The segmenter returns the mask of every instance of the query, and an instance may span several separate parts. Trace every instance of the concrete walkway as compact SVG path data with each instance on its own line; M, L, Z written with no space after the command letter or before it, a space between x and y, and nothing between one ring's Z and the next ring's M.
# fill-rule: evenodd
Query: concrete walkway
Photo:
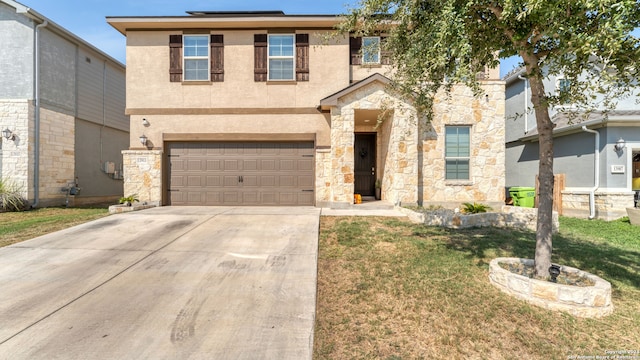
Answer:
M320 209L305 207L285 208L162 207L112 216L0 249L0 359L312 359L316 288L318 232Z

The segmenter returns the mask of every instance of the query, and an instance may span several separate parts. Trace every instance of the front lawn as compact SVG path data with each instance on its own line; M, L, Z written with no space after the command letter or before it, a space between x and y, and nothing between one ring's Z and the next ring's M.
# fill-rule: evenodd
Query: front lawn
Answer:
M562 313L546 311L505 295L488 282L488 263L495 257L532 257L535 249L535 233L490 228L466 230L453 230L417 225L401 219L349 217L321 217L321 224L318 271L318 297L314 352L315 359L566 359L572 356L607 356L607 350L632 353L640 349L640 228L623 221L609 222L561 218L561 231L554 239L554 262L579 268L597 275L612 283L614 314L600 319L581 319Z
M12 212L0 213L0 247L6 246L43 235L52 232L60 230L108 215L108 208L73 208L53 207L51 208L43 208L22 212Z

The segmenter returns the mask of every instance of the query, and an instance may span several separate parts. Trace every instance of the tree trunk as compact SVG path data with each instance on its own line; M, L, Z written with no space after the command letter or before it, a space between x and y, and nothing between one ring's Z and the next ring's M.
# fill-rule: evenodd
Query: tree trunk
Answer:
M535 260L535 276L541 278L548 278L551 264L552 244L552 227L554 174L553 173L553 129L554 125L551 121L549 113L548 105L545 99L545 94L543 82L540 76L531 76L529 79L531 90L531 99L534 109L536 117L537 128L539 136L539 170L538 175L539 181L538 208L536 238Z

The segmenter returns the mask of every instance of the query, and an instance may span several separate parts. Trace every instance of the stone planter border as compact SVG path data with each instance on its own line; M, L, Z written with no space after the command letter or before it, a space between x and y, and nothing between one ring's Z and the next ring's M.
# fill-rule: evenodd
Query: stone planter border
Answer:
M546 281L534 279L514 273L501 267L498 263L521 263L532 267L535 261L531 259L509 258L495 258L490 263L490 272L489 277L491 284L505 293L523 300L537 306L556 311L562 311L578 317L591 318L598 318L611 314L614 308L611 299L611 284L599 277L575 268L561 265L561 271L586 277L596 283L592 286L583 287L568 285L564 285Z
M415 223L420 223L431 226L440 226L457 229L480 227L492 227L528 230L532 231L536 231L537 217L537 208L528 208L504 205L499 212L491 212L472 214L455 213L451 210L444 209L425 212L416 211L401 207L395 207L408 216L411 221ZM553 212L553 233L557 233L559 228L558 212Z

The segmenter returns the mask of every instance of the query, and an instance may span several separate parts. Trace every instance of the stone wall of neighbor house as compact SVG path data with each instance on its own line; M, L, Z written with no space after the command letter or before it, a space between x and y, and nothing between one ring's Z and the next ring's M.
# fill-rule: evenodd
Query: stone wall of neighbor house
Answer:
M595 192L595 212L596 218L608 221L617 219L622 217L627 216L626 208L634 206L634 193L630 191L628 192ZM588 191L578 191L564 190L562 194L563 215L582 218L586 218L590 216L589 197Z
M140 202L159 206L162 202L162 150L126 150L122 152L123 156L124 197L137 194Z
M41 107L40 114L40 181L39 206L46 206L63 205L66 201L66 193L65 188L74 183L75 171L75 150L74 146L75 138L75 118L70 115L54 111Z
M14 141L2 138L0 149L0 176L3 180L11 182L20 188L24 197L29 198L32 193L32 183L33 179L30 175L30 164L29 160L33 155L30 146L29 124L30 120L33 116L33 106L31 101L25 100L0 100L0 131L8 128L14 132L15 137Z
M459 86L454 87L449 97L441 93L436 99L434 107L434 116L431 125L422 127L422 172L424 180L422 196L422 200L425 205L434 204L457 208L461 202L480 202L492 205L504 204L505 166L505 104L504 81L487 81L482 84L483 95L475 96L469 87ZM466 125L471 127L470 180L445 180L445 129L446 125Z

